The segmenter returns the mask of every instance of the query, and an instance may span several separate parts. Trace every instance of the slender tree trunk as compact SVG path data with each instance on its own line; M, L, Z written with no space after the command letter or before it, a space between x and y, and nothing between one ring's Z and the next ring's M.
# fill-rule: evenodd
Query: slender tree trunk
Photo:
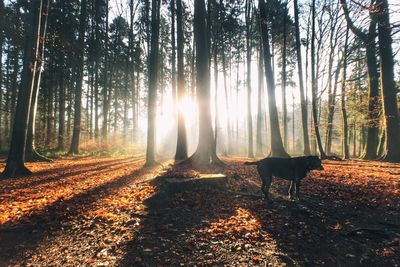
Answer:
M389 16L389 8L387 0L377 0L376 4L378 9L377 19L378 23L379 52L380 58L380 77L382 89L382 99L386 130L385 128L386 135L385 152L384 160L392 162L400 162L400 150L399 146L400 134L400 123L399 112L397 102L397 91L394 80L394 57L392 49L392 43L391 28Z
M0 108L2 108L1 105L3 102L3 53L3 48L4 38L3 34L4 16L4 1L0 0ZM3 147L3 141L4 133L2 130L2 118L3 114L1 112L0 114L0 149L4 148Z
M319 130L318 113L318 98L317 100L318 88L317 79L315 71L316 64L315 55L316 57L315 44L315 0L313 0L312 3L312 26L311 49L311 68L312 90L312 107L314 127L315 135L317 143L318 148L320 153L320 157L323 159L327 157L323 149L322 143Z
M177 104L178 100L177 93L176 70L176 48L175 27L175 12L176 14L175 0L171 0L170 4L171 14L171 66L171 75L172 93L174 105L175 113L176 111Z
M227 137L228 135L227 144L227 154L231 154L231 137L232 139L231 125L229 113L229 98L228 89L227 74L226 65L225 44L223 40L221 43L222 69L223 68L224 89L225 97L225 108L227 116L226 118L227 122ZM222 3L222 1L220 1L220 6ZM220 35L223 36L223 34Z
M100 10L99 1L95 0L95 34L95 38L94 43L95 41L94 66L95 66L94 71L94 77L95 81L94 86L94 135L96 140L98 140L99 136L99 115L98 111L99 107L99 70L100 62L99 64L100 57L100 53L99 55L100 49L100 37L99 30Z
M58 139L58 144L57 149L61 151L65 150L65 88L64 77L65 73L64 72L64 57L62 54L62 59L60 64L59 75L59 118Z
M74 108L74 118L73 133L72 137L71 144L69 151L70 154L79 154L79 148L81 125L81 120L82 98L83 75L84 67L84 54L85 48L84 44L85 40L86 22L87 12L87 0L81 0L81 6L80 21L79 30L78 45L79 49L78 58L78 67L76 80Z
M263 152L262 147L263 147L262 138L263 112L262 105L262 101L264 94L264 88L263 59L263 55L262 42L260 41L259 51L258 66L258 93L257 114L257 119L256 140L256 156L261 157L259 156L263 156Z
M347 64L348 42L349 29L347 26L343 56L343 69L342 73L341 90L341 107L343 120L342 129L343 133L342 134L342 152L343 156L346 160L350 158L349 152L348 129L348 119L346 105L346 86Z
M269 36L268 30L267 19L267 10L266 5L264 0L259 0L261 31L263 46L264 62L265 74L267 82L268 100L269 113L270 121L270 130L271 134L270 138L271 142L271 149L270 156L275 157L289 157L283 145L279 124L278 115L276 104L274 75L272 70L270 49L268 36Z
M185 95L185 86L184 63L184 44L183 19L182 4L182 0L176 0L177 10L177 42L178 80L178 107L181 107L184 101ZM188 158L187 150L187 142L185 122L184 113L185 112L182 108L178 108L178 118L177 141L177 145L175 157L176 160L183 160Z
M301 51L300 31L299 26L299 14L297 0L294 0L294 4L295 32L296 46L297 64L299 81L300 99L301 106L302 128L304 148L304 155L311 155L309 137L308 122L307 105L305 97L305 91L303 79L303 71Z
M286 38L287 36L286 5L285 8L284 16L283 21L283 37L282 58L282 68L281 78L282 100L282 106L283 112L282 116L283 128L283 142L285 149L288 149L288 130L287 117L286 84L286 58L287 42Z
M130 0L130 5L129 3L130 11L130 16L129 43L129 56L131 59L131 63L130 61L131 68L129 71L131 75L132 97L132 133L134 141L136 141L137 120L136 119L136 101L137 91L136 93L137 88L135 85L135 60L134 41L133 43L134 37L133 33L134 21L134 17L133 0Z
M29 115L26 145L25 152L25 157L26 161L51 161L51 160L41 155L36 151L35 146L35 127L37 107L40 86L41 80L41 76L45 58L44 55L44 50L46 33L49 2L48 0L44 0L44 1L38 11L41 14L38 14L38 32L37 32L39 40L36 45L35 54L35 70L31 80L33 88L32 91L32 97Z
M156 118L157 84L159 73L158 63L159 61L159 38L160 16L160 0L152 0L151 25L151 50L149 56L149 75L148 102L148 121L147 140L146 163L147 166L151 166L156 163L155 159L156 125Z
M333 126L336 102L337 86L342 63L341 60L339 60L335 71L333 89L331 93L331 96L328 102L328 111L327 122L326 135L326 139L325 148L327 155L331 154L332 141L333 135Z
M214 126L215 124L214 135L214 146L213 148L216 154L217 148L218 136L220 129L220 123L218 105L218 82L219 78L218 63L218 35L220 34L219 30L218 21L218 8L216 0L212 0L214 1L209 1L209 10L213 9L215 13L213 17L211 22L211 12L209 12L209 21L208 25L210 30L212 31L213 38L213 50L212 55L213 53L214 76L214 83L215 93L214 97L215 113L215 121Z
M253 4L252 0L246 0L246 8L245 12L246 26L246 48L247 70L246 80L247 90L247 117L248 139L248 158L254 158L253 145L253 132L252 119L251 106L252 108L251 99L251 93L252 89L251 84L251 65L252 45L251 34L252 26L251 28L252 21L251 16L252 18L252 10Z
M107 141L108 131L108 126L109 120L108 122L109 102L110 104L109 95L109 82L108 78L109 68L109 39L108 35L109 31L109 0L106 0L106 14L105 45L105 50L104 48L105 56L105 64L104 79L103 92L102 90L103 98L103 114L102 135L103 141Z

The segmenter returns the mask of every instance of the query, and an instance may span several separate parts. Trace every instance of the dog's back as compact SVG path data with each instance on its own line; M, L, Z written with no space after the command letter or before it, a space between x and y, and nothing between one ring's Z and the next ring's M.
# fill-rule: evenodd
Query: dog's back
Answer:
M322 169L321 162L318 157L314 156L301 156L303 157L283 158L273 158L275 157L265 158L256 162L248 162L244 164L249 165L256 165L260 176L265 177L273 176L289 180L300 179L304 178L310 170L317 169Z
M310 170L323 170L322 164L320 159L316 156L302 156L304 157L284 158L265 158L259 161L255 162L246 162L245 165L257 165L257 169L260 176L262 182L261 189L266 199L269 199L268 193L271 183L273 176L292 181L291 182L289 193L289 197L292 198L294 197L298 199L299 197L299 193L300 181L305 177Z

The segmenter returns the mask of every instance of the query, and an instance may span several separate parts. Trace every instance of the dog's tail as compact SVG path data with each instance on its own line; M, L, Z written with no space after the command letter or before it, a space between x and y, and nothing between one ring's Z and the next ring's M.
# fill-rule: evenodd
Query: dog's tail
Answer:
M259 161L252 162L248 161L243 163L245 164L243 165L257 165L258 167Z

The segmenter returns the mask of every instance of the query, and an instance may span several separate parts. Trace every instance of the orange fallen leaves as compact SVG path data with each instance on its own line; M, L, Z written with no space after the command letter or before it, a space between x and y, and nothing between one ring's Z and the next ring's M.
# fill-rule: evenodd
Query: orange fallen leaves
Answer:
M247 210L239 207L236 211L237 214L226 219L221 219L216 222L212 222L209 226L204 229L200 230L200 232L208 234L212 236L223 236L227 234L231 234L237 236L247 238L256 238L260 237L261 223Z

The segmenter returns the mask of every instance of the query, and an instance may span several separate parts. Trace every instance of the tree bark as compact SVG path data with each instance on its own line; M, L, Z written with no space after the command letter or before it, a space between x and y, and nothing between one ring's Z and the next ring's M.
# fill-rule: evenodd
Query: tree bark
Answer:
M298 8L297 0L294 0L294 7L295 29L296 48L297 60L297 64L299 81L300 99L301 106L302 128L304 148L303 154L309 155L311 154L309 137L308 122L307 106L305 96L305 92L303 78L303 71L301 51L301 45L300 36Z
M267 11L266 4L264 0L259 0L260 19L261 27L261 31L263 46L263 51L265 75L267 80L268 102L270 122L270 132L271 148L270 157L289 157L283 145L279 124L278 115L276 104L275 89L275 82L271 62L271 58L269 42L269 37L267 21Z
M3 49L4 37L3 33L4 23L4 1L0 0L0 108L3 101L3 91L2 89L3 85ZM0 114L0 149L4 148L3 147L3 142L4 132L1 131L2 119L3 114Z
M282 57L282 68L281 79L282 101L282 107L283 111L282 115L283 129L283 142L285 149L288 149L288 130L287 117L286 84L286 70L287 38L287 24L286 9L286 5L283 19L283 36Z
M199 115L199 139L197 148L195 152L188 160L195 166L208 166L211 164L221 164L222 162L218 158L213 148L214 146L214 139L211 118L210 95L210 80L209 57L209 45L208 41L209 35L206 18L207 16L204 0L196 0L194 3L194 39L196 51L196 87Z
M176 14L175 0L171 0L170 4L171 14L171 75L172 93L174 105L174 109L176 113L177 102L178 104L178 99L177 95L178 95L177 89L176 72L176 51L175 24L175 12Z
M341 91L341 108L343 120L342 127L342 152L343 156L345 159L349 159L350 157L349 151L348 124L346 104L346 86L347 64L348 42L349 29L347 26L343 56L343 68L342 72Z
M185 86L184 63L184 41L182 5L182 0L176 0L177 10L177 45L178 77L178 115L177 138L177 145L175 157L175 160L183 160L188 158L187 150L187 142L185 122L184 113L185 112L182 108L185 96Z
M5 169L3 174L8 177L31 174L31 172L25 165L24 161L27 131L28 122L33 88L31 81L32 73L36 69L30 67L35 65L35 56L33 52L34 45L39 41L39 37L37 29L39 27L37 18L34 17L35 9L42 5L41 0L35 0L30 3L30 6L26 16L26 25L25 40L23 64L23 69L21 75L21 86L18 94L18 98L14 120L10 148Z
M259 156L263 156L263 152L262 147L263 147L262 140L262 134L263 116L262 101L264 97L264 83L263 68L263 55L262 42L260 41L259 51L258 68L258 93L257 114L257 119L256 140L256 145L257 143L256 152L256 156L261 157Z
M103 142L107 141L108 133L109 129L108 128L109 121L108 120L108 115L110 107L109 90L109 81L108 77L109 69L109 35L108 37L109 29L109 0L106 0L106 18L105 39L105 45L104 43L105 49L104 48L105 58L105 65L103 87L102 96L103 94L103 115L102 134Z
M51 160L41 155L36 151L35 146L35 129L37 106L38 99L40 86L41 82L41 76L45 58L44 53L45 40L46 36L47 21L49 9L49 0L44 0L44 3L42 0L42 5L39 9L40 14L38 14L38 33L37 31L39 41L37 42L35 52L35 69L34 74L31 79L32 85L33 86L32 93L32 97L29 115L28 123L27 138L25 152L25 160L29 162L34 161L43 161L47 162L51 161Z
M160 17L160 8L161 0L152 0L151 23L151 48L149 58L149 63L148 70L149 68L148 93L148 120L147 139L146 162L146 166L151 166L156 164L155 158L156 126L156 112L157 90L157 84L159 73L158 62L159 64L159 39Z
M246 24L246 48L247 70L246 78L247 94L247 119L248 141L248 158L254 158L253 145L253 135L252 116L251 109L252 105L251 100L251 93L252 89L251 84L251 59L252 53L251 34L252 26L251 28L252 20L252 16L253 0L246 0L245 18Z
M382 91L382 99L386 130L385 155L382 160L393 162L400 162L400 151L399 147L400 133L400 125L399 112L397 104L397 92L394 80L394 57L392 49L392 43L391 28L389 16L389 8L387 0L377 0L376 4L377 6L378 35L379 41L380 69L380 76Z
M365 149L361 157L364 159L372 160L377 158L377 153L379 126L379 112L381 105L380 101L377 64L376 57L376 45L375 41L376 31L376 22L374 8L371 7L369 15L370 19L369 28L367 33L363 32L361 29L356 27L350 17L347 5L346 0L340 0L348 26L352 31L363 43L366 49L366 57L368 80L368 97L369 101L367 119L367 139Z
M73 133L70 147L69 152L71 154L79 154L79 148L81 125L81 120L82 98L83 75L84 67L84 58L85 44L84 46L85 38L86 25L87 9L87 0L81 0L81 8L79 29L78 44L79 49L78 58L78 68L77 72L76 79L74 102L74 114Z
M318 88L317 79L315 70L316 64L315 55L316 57L315 44L315 0L313 0L312 3L312 25L311 48L311 66L312 100L312 108L314 128L315 135L319 152L320 152L320 157L323 159L327 157L325 153L323 148L319 130L318 109L317 104L318 106L318 98L317 100Z

